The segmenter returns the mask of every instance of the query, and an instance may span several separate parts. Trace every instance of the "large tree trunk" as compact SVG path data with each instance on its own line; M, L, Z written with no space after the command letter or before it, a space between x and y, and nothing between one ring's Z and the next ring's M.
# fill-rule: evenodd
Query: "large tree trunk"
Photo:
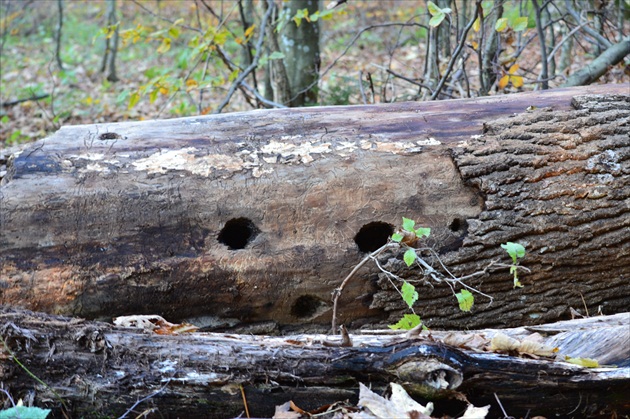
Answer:
M1 351L0 380L14 399L30 396L36 405L54 408L59 418L62 398L71 417L119 416L141 399L147 398L135 408L135 415L153 407L156 417L234 417L244 412L243 391L251 416L271 417L275 407L291 400L302 409L312 410L331 403L348 399L355 406L360 383L371 386L372 390L382 392L390 382L400 383L416 399L424 404L431 399L435 405L434 417L460 414L466 407L461 395L477 406L492 405L489 417L500 417L498 398L505 410L515 417L543 415L549 417L621 417L630 413L626 395L630 392L629 315L625 314L562 322L536 327L500 331L518 343L534 333L544 336L539 342L546 350L555 349L557 355L540 359L541 348L530 352L535 359L480 351L498 340L496 330L457 333L433 332L432 338L397 335L350 335L350 346L339 347L340 339L319 335L303 335L280 338L214 334L160 335L99 323L10 309L0 307L0 334L8 345ZM609 366L591 369L553 360L554 356L564 361L568 357L589 357ZM40 385L12 359L13 355L47 386Z
M546 92L442 102L262 111L169 120L67 127L9 157L0 192L0 303L57 313L104 319L127 314L160 314L174 321L189 319L198 325L216 328L256 324L259 331L327 329L332 317L331 292L367 253L383 245L403 215L433 229L430 243L456 275L465 275L482 269L492 260L510 261L499 244L512 240L526 245L528 252L522 263L532 271L520 275L524 288L514 290L508 269L492 269L469 284L496 298L491 306L478 299L472 315L460 312L449 286L422 287L416 309L430 327L441 328L518 326L567 319L571 308L608 314L624 311L630 306L629 207L630 99L627 84L564 89ZM369 262L349 282L339 299L339 322L353 327L398 319L406 305L381 271ZM378 258L388 270L420 283L420 272L403 269L399 255L385 252Z

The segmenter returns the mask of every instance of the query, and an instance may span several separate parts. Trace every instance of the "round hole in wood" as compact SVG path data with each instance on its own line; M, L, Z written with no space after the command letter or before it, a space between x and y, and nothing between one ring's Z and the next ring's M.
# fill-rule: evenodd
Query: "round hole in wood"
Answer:
M310 295L303 295L296 299L291 307L291 315L292 315L298 318L309 318L316 314L316 313L324 303L318 298L314 296Z
M113 132L106 132L108 133L103 133L99 135L99 140L114 140L123 138L118 134Z
M245 248L257 235L260 232L252 221L246 218L241 217L241 218L232 219L228 221L218 235L218 241L227 246L231 250L236 250Z
M467 230L468 224L466 220L461 218L454 218L448 226L451 231L456 232L464 230L464 231Z
M371 222L361 227L361 228L354 238L354 240L360 251L366 253L375 251L387 243L388 239L394 232L394 228L391 224L379 221L375 222Z

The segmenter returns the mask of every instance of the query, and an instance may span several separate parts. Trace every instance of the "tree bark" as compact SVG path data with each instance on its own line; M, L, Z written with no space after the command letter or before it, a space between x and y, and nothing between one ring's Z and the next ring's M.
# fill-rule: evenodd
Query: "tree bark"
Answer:
M303 18L299 26L292 19L300 10L307 9L309 16L319 11L319 0L290 0L286 6L285 22L280 38L280 47L285 55L283 60L289 80L291 99L289 106L294 107L312 106L317 104L318 92L317 83L319 76L320 59L319 36L319 21L310 21Z
M406 337L402 334L376 335L350 335L351 345L341 348L339 339L322 335L303 335L280 337L262 337L208 333L161 335L99 323L1 307L0 312L0 334L6 343L0 354L0 379L14 401L31 394L36 406L53 408L56 417L61 417L61 399L70 417L89 417L95 414L118 417L139 400L151 395L135 408L136 414L149 408L162 417L234 417L244 412L243 392L247 401L249 413L255 417L271 417L276 407L290 400L303 409L309 410L347 399L356 406L359 383L371 386L373 391L382 392L392 382L399 383L422 404L432 401L436 407L433 416L461 413L465 408L461 395L477 406L491 405L490 418L501 414L495 395L512 416L581 417L621 416L630 413L625 396L630 389L629 313L500 331L505 335L520 342L535 332L541 337L540 345L555 349L559 361L534 355L520 357L484 351L497 338L497 330L449 333L432 331L432 336ZM567 357L594 357L604 366L589 369L564 362ZM17 360L46 385L39 383L18 364Z
M443 283L420 287L425 279L418 270L404 269L400 254L384 253L378 257L384 267L417 285L420 296L415 309L431 328L506 327L568 319L571 309L609 314L625 311L630 303L627 284L630 268L628 225L630 100L627 84L565 89L458 101L260 111L168 120L64 127L52 136L9 155L0 192L0 303L42 311L100 319L129 314L160 314L176 322L184 319L211 330L252 327L267 333L289 330L328 330L332 315L331 293L367 253L383 245L404 216L432 229L429 245L458 277L482 270L491 261L511 262L499 245L511 240L525 245L528 253L521 263L532 271L520 275L524 288L514 289L508 269L491 269L468 284L495 298L490 306L479 296L471 314L460 312L450 288ZM373 263L366 263L348 283L339 299L339 323L351 328L397 321L407 307L386 277Z

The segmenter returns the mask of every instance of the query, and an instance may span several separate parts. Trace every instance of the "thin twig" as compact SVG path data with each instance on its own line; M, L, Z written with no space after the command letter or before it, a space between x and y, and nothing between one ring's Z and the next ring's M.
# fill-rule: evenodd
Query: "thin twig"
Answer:
M496 393L494 393L495 398L497 401L502 412L504 416L504 418L502 419L513 419L513 417L507 415L507 414L502 405L502 404L499 399Z
M250 418L250 416L247 401L243 385L241 384L239 385L242 397L246 415L247 418Z
M27 374L37 382L52 392L55 397L59 400L63 407L62 412L63 418L69 419L68 413L70 410L68 406L63 399L53 388L43 381L33 373L25 366L23 365L14 353L9 347L5 339L0 335L0 340L9 355L18 366L22 368Z
M476 20L479 13L480 7L480 0L476 0L476 9L475 13L473 17L465 28L456 49L449 62L447 68L446 72L440 80L435 90L431 96L431 100L435 100L438 96L450 74L457 59L463 48L466 43L466 38L468 33L474 24Z
M332 325L332 329L331 333L336 335L337 310L338 300L341 293L343 289L347 283L352 277L365 263L379 254L386 249L398 246L398 243L387 243L378 249L368 255L360 262L359 262L342 282L340 286L334 289L333 294L333 304Z
M258 100L263 104L269 106L267 107L276 108L287 108L287 106L275 102L267 99L262 96L254 87L250 86L247 82L243 81L241 85L253 94L256 98Z
M230 88L225 98L213 113L220 113L229 102L234 93L248 75L257 68L259 60L263 50L262 46L264 41L266 26L274 9L270 3L262 20L260 30L259 38L255 47L256 53L251 64L244 70L239 75ZM269 2L272 0L266 0Z
M387 23L371 25L361 29L360 31L356 33L346 46L342 52L331 62L319 76L318 79L300 91L295 93L295 95L298 95L313 88L332 68L336 65L339 60L345 56L348 51L361 36L363 33L372 29L385 27L396 26L416 26L428 29L425 25L417 23L385 22Z
M121 416L117 419L123 419L141 403L157 395L163 391L168 385L170 382L170 378L160 389L153 393L137 401Z

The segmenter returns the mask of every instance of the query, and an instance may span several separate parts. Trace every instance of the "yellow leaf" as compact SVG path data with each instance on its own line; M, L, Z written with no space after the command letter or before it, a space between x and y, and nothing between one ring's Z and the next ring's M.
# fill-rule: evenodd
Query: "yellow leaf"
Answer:
M505 88L507 85L509 81L509 77L508 75L504 75L500 80L498 84L498 88L501 90Z
M477 18L474 23L473 25L473 29L475 32L479 32L481 23L479 18Z
M510 68L508 72L511 74L515 74L518 69L519 69L519 65L517 64L513 64Z
M473 49L477 50L478 48L478 43L476 41L472 41L471 44L473 48Z
M574 358L567 356L565 358L567 362L584 367L591 368L598 368L599 364L597 360L589 358L584 358L578 357Z
M161 45L158 47L157 52L160 53L164 53L168 51L170 49L171 45L171 39L166 37L166 38L163 39Z
M165 87L161 87L160 86L159 91L162 95L167 95L169 93L169 89Z
M188 79L186 82L186 91L189 92L199 86L196 80L192 79Z
M523 85L523 77L519 76L515 76L513 75L511 76L510 77L510 82L511 80L513 86L517 88L522 87Z
M498 19L495 25L495 30L499 32L503 32L507 29L508 25L508 19L506 18L502 18Z
M245 37L250 37L252 34L256 26L255 24L251 26L244 32Z

